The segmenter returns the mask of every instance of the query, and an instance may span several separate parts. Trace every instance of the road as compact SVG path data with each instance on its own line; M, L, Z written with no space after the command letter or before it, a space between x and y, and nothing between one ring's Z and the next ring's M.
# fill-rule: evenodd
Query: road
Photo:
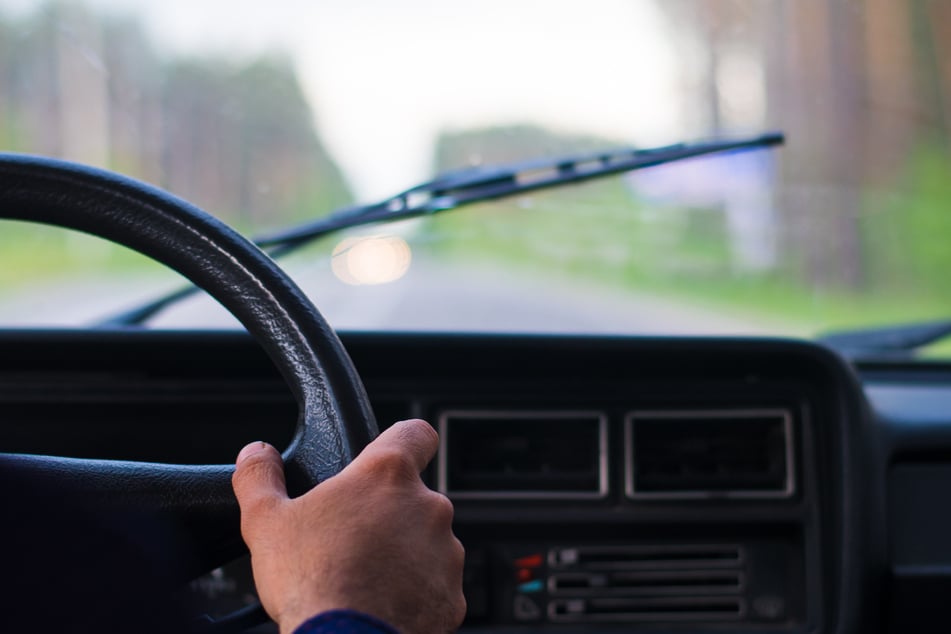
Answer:
M349 286L335 278L325 260L296 277L334 328L348 330L520 332L554 333L725 334L776 334L790 331L788 325L762 321L643 293L625 293L584 284L535 278L501 269L466 270L435 261L414 261L407 276L395 282L374 286ZM7 325L48 326L88 324L157 295L160 291L178 287L176 280L117 276L102 280L59 281L0 296L0 323ZM213 327L235 325L233 319L207 298L194 298L154 321L155 327Z

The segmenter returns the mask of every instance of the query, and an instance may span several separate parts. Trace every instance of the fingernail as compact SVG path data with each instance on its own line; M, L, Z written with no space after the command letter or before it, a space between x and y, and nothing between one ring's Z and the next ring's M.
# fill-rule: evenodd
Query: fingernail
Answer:
M240 464L248 458L261 452L267 449L268 444L262 441L258 441L249 444L242 449L239 453L236 460L236 464Z

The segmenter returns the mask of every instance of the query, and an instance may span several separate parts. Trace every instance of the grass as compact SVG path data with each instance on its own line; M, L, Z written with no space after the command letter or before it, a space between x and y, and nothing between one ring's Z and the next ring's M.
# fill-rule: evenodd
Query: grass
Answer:
M76 278L94 275L152 275L164 270L163 266L144 256L125 248L88 235L57 228L3 220L0 224L0 265L0 292L11 291L40 282L60 278Z

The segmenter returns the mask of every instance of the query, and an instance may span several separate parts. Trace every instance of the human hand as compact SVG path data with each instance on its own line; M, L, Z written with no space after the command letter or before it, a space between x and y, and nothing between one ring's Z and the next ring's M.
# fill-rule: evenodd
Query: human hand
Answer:
M246 446L239 454L232 482L241 510L241 532L251 552L254 579L263 607L286 634L314 615L332 609L353 609L379 618L406 634L431 634L454 631L464 618L466 606L462 591L464 549L451 530L453 507L446 497L427 488L419 476L438 448L438 435L426 421L410 420L396 423L365 448L346 469L298 498L288 498L281 455L272 446L259 442Z

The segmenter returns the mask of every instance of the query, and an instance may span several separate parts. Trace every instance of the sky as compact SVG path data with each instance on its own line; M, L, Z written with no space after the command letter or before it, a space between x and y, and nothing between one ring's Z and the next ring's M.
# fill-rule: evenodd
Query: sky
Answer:
M653 0L483 0L464 2L452 0L269 0L263 3L234 0L86 0L87 4L142 18L156 47L170 52L248 56L277 50L291 56L314 112L318 131L361 199L384 197L430 175L433 142L441 131L495 125L534 123L560 132L590 134L643 145L670 141L683 134L684 113L670 105L682 103L680 80L674 64L674 43ZM38 0L0 0L0 9L10 12L31 10Z

